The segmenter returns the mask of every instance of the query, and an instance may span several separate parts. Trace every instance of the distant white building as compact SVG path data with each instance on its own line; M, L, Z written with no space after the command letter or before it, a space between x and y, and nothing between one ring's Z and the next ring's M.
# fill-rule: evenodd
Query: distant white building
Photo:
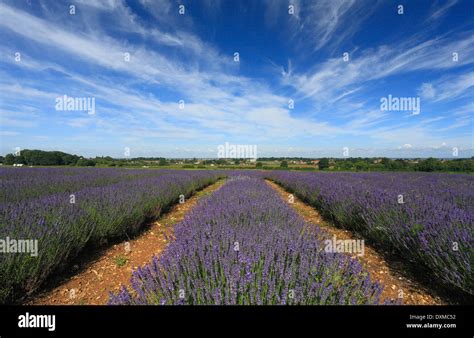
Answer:
M22 165L24 164L13 164L13 166L20 167L24 166Z

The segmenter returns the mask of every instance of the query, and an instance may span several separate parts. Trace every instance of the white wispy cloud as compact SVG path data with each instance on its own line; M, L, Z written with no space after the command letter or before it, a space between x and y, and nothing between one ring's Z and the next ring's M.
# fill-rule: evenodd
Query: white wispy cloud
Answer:
M460 75L454 75L444 76L432 83L424 83L419 89L420 95L424 98L436 102L440 101L453 100L463 96L469 95L472 97L474 86L474 70Z
M436 94L436 90L435 89L431 83L423 83L420 87L418 91L419 95L423 98L432 99L434 98Z
M356 34L365 20L369 18L379 6L380 1L332 0L320 0L316 1L306 0L281 1L275 0L266 0L265 22L270 27L284 27L289 36L295 43L298 50L312 53L326 47L333 49L348 40ZM295 10L294 15L289 15L288 10L288 5L293 5Z
M147 135L169 136L172 131L175 137L184 134L190 135L189 129L173 127L164 123L163 118L171 118L175 121L194 124L190 128L203 128L240 137L245 136L253 139L257 135L268 137L281 134L295 135L304 130L310 135L317 135L338 130L326 123L312 121L304 118L292 116L286 107L288 98L273 94L267 86L244 77L211 70L204 72L190 68L176 61L172 61L157 52L122 45L110 38L103 38L99 41L96 36L85 36L74 33L17 10L0 4L0 12L8 15L9 19L0 24L27 38L58 49L83 61L131 75L141 81L167 85L182 93L187 98L183 112L178 109L178 97L172 102L165 102L154 96L144 96L130 88L123 88L119 85L86 78L49 63L43 65L38 60L24 63L26 67L42 70L51 68L66 75L69 81L74 81L90 88L99 102L106 102L117 107L118 111L132 112L135 117L141 116L147 121L153 122L156 132ZM15 87L18 91L41 95L46 98L57 97L60 93L34 92L33 88ZM72 119L68 124L75 127L82 127L90 124L89 119ZM123 50L134 50L131 63L124 62L121 55ZM200 43L200 39L190 39L191 45L196 45L195 49L205 50L206 46ZM149 126L141 129L134 129L137 134L144 135L142 129L151 129ZM14 22L21 21L25 23L21 28ZM121 117L130 122L130 114Z
M329 59L321 64L317 64L312 70L304 73L298 73L294 72L292 76L284 76L282 82L292 86L306 98L311 97L317 100L327 100L341 95L345 91L368 82L385 78L391 76L416 71L434 69L454 68L474 63L474 36L470 35L456 40L450 39L432 39L424 41L410 41L390 46L386 45L373 49L369 49L352 56L349 62L345 62L342 57ZM452 59L453 51L459 51L464 57L456 63Z
M428 21L436 20L444 16L449 9L458 3L458 0L446 0L442 1L435 1L432 3L432 7L431 12L428 17Z

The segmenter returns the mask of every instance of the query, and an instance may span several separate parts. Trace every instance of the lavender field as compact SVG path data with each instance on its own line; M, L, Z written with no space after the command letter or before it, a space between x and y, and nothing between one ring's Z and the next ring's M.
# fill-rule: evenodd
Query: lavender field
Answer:
M378 245L395 251L413 264L428 269L431 279L435 282L474 295L474 250L474 176L467 175L396 173L305 173L273 172L268 177L295 193L320 211L324 216L340 226L358 232Z
M110 304L223 304L227 305L324 304L378 304L382 287L378 284L371 282L370 276L357 262L343 255L322 252L321 240L327 236L313 226L309 226L260 178L251 178L247 176L234 176L218 191L192 211L175 229L176 239L160 258L155 257L153 263L135 271L132 277L133 294L125 288L117 295L111 295Z
M198 202L174 228L174 233L163 253L144 266L135 267L128 285L110 294L109 304L333 304L390 304L395 300L382 297L383 290L388 287L379 281L356 259L345 254L325 251L323 242L332 236L316 224L308 223L264 181L270 179L318 210L324 218L336 226L355 232L377 247L395 253L404 259L407 267L419 266L434 283L469 297L473 296L473 264L474 176L468 175L401 173L304 173L284 171L224 170L185 170L54 168L0 168L0 239L23 239L37 241L37 255L21 253L0 255L0 303L20 302L42 288L54 274L68 268L73 260L113 239L122 240L136 234L149 221L157 218L178 201L181 195L187 197L222 178L226 180L223 186Z
M216 181L222 174L218 172L202 171L191 172L163 170L93 169L26 168L21 170L11 169L0 169L0 238L7 238L37 241L38 251L37 256L26 254L0 254L0 302L4 303L20 299L34 291L55 271L66 265L88 245L98 245L106 240L135 234L146 220L156 218L168 207L177 202L180 195L187 196L196 190Z

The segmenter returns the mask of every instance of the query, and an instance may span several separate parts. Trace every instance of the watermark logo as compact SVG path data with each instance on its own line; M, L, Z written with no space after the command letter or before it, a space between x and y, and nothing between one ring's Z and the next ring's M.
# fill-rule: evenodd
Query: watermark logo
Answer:
M333 239L328 239L324 241L325 247L325 252L330 253L342 253L357 254L359 257L365 255L365 240L338 240L334 234Z
M235 158L239 159L242 158L257 159L257 145L237 145L229 144L227 141L224 145L220 145L216 148L218 149L217 156L219 158Z
M125 242L124 245L124 250L127 255L131 253L131 246L130 242Z
M64 96L56 98L55 103L56 101L55 109L58 111L86 111L90 115L95 115L95 97L70 97L64 94Z
M291 193L288 197L288 203L293 204L294 204L294 195L292 194Z
M397 11L398 15L403 15L404 13L404 6L402 5L398 5L397 7Z
M401 194L400 193L397 197L397 200L398 204L402 204L406 203L404 201L404 196Z
M295 6L292 4L291 3L288 7L288 14L290 15L294 15L295 13Z
M294 101L293 99L289 99L288 104L288 108L292 110L294 109Z
M13 239L9 237L4 238L6 239L0 239L0 253L29 253L33 257L38 257L38 240L28 239Z
M74 300L72 299L76 299L77 294L77 290L73 288L74 289L70 289L69 292L69 299Z
M36 315L30 314L26 311L25 315L20 315L18 318L18 328L46 328L50 331L55 331L55 315Z
M124 147L124 155L127 159L128 158L131 156L131 152L130 147Z
M380 111L411 111L414 115L418 115L421 110L420 97L395 97L390 94L388 97L382 97L380 100Z

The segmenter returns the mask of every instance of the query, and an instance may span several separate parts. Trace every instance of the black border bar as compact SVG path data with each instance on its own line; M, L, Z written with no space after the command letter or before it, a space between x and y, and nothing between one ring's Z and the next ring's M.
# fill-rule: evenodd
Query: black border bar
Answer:
M208 335L213 334L225 337L234 333L245 337L258 333L267 336L271 333L282 333L286 330L292 337L301 336L339 336L348 335L352 337L361 336L436 337L474 337L473 306L399 306L387 305L385 306L0 306L0 338L15 337L61 337L80 336L87 337L102 334L106 337L128 335L132 337L169 335L189 333L193 336L199 333ZM55 315L55 331L50 331L46 328L18 328L19 316L28 313L32 315ZM409 323L456 324L456 328L406 328ZM426 316L425 319L410 319L410 315L415 316Z

